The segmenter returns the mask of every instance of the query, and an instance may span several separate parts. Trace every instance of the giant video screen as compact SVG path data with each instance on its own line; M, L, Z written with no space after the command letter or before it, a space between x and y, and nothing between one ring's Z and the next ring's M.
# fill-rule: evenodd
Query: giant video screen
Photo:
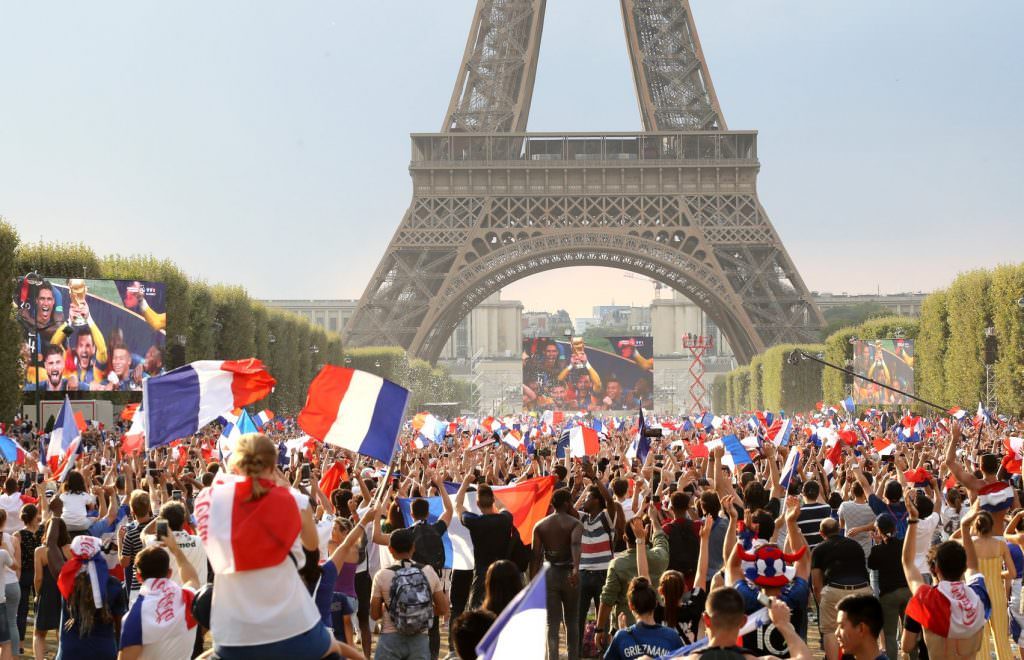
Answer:
M525 338L522 343L524 410L552 410L594 412L601 411L626 411L638 409L642 402L650 407L653 393L653 342L650 336L624 336L607 338L613 351L601 350L586 346L583 337L574 337L567 341L550 338Z
M166 336L166 300L164 283L134 280L52 279L32 273L17 280L14 301L23 339L24 391L141 391L144 379L164 372Z
M898 338L892 339L858 340L854 342L853 370L857 373L912 395L914 394L914 340ZM909 398L859 378L854 378L853 393L854 402L859 405L902 405L912 402Z

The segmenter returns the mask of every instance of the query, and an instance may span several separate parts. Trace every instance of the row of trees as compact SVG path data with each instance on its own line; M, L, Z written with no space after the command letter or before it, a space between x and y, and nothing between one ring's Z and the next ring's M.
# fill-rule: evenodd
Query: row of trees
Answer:
M840 328L827 337L823 344L801 347L809 353L817 354L832 364L846 366L853 357L852 339L875 339L899 336L915 340L915 395L946 408L957 406L970 409L979 401L994 399L1000 411L1012 414L1024 414L1024 264L967 272L957 277L947 289L937 291L924 299L920 319L892 316L871 319L855 326ZM794 346L776 346L755 357L752 362L717 379L712 388L714 410L735 412L764 409L807 410L818 400L834 406L844 399L852 377L807 360L790 366L784 360Z
M53 278L79 277L157 281L166 285L167 341L165 364L168 369L200 359L232 359L256 357L265 362L278 382L273 395L256 406L270 407L279 414L293 414L303 407L309 383L324 364L350 366L380 375L411 389L410 410L417 410L423 403L441 401L470 401L469 386L453 380L447 372L422 360L410 360L402 348L371 348L343 351L340 334L327 332L295 314L271 309L256 301L240 286L213 285L189 277L172 262L147 256L100 256L83 244L46 243L20 244L16 230L0 219L0 281L12 282L19 276L34 270ZM23 401L21 371L18 365L21 334L12 309L0 317L0 419L10 419ZM126 399L127 394L109 393L112 398Z

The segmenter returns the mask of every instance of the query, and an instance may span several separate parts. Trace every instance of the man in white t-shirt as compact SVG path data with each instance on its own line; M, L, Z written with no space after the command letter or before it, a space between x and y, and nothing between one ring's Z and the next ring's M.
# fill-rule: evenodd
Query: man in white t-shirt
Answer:
M200 581L196 570L174 540L174 535L170 535L159 544L147 546L135 557L135 568L142 585L139 595L122 621L120 660L136 660L140 658L163 660L187 660L192 657L196 623L188 614ZM172 561L180 573L182 583L170 578Z
M187 558L197 573L199 585L207 583L207 556L198 536L190 534L184 528L186 517L186 511L184 505L176 500L164 504L161 508L159 517L150 522L143 531L142 538L143 544L148 547L157 544L156 527L160 521L165 521L183 555ZM171 558L172 580L180 585L184 584L176 559L173 555Z

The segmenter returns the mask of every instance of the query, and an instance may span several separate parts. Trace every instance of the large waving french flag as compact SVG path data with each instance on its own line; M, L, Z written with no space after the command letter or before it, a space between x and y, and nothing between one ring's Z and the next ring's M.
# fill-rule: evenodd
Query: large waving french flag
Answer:
M387 464L391 461L402 424L409 393L407 389L373 374L348 368L325 365L310 385L305 406L298 416L298 425L313 438L377 459Z
M246 360L224 361L207 360L195 362L143 381L143 410L146 416L146 449L163 445L177 439L187 437L228 411L248 405L269 395L276 382L259 359L251 358Z

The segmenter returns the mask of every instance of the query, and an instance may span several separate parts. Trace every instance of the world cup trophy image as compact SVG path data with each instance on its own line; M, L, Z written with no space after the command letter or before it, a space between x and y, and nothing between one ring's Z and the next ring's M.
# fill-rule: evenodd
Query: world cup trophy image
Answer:
M71 302L70 314L72 318L72 325L78 327L87 325L86 312L87 309L86 300L87 287L84 279L73 278L68 280L68 286Z
M579 336L571 338L571 346L572 352L570 360L573 368L580 369L585 369L588 362L585 350L585 345L583 337L577 337Z

